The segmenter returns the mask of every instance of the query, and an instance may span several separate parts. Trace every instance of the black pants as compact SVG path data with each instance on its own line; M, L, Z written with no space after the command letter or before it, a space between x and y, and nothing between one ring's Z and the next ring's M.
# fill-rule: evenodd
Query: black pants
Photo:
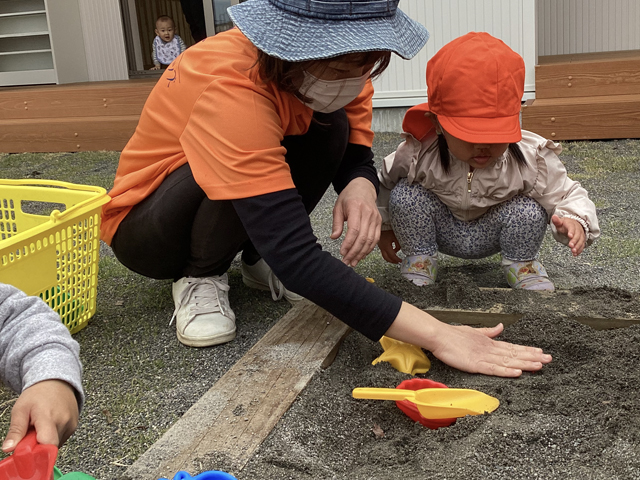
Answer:
M186 276L199 277L220 275L227 271L236 254L242 250L251 257L257 255L230 200L209 200L204 192L196 182L187 163L168 176L158 189L134 207L118 227L111 246L119 261L135 272L156 279L178 279ZM346 114L343 109L330 114L316 113L306 135L285 137L282 144L287 150L285 158L290 168L294 183L308 214L312 211L325 193L337 172L348 144L349 128Z
M195 42L198 42L207 37L206 29L206 25L203 4L202 0L182 0L180 1L184 16L189 25L192 36Z

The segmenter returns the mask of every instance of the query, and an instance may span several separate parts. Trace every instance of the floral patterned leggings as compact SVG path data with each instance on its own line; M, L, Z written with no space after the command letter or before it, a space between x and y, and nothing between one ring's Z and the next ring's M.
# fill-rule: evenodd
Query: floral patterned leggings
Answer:
M521 194L492 207L480 217L471 221L463 221L455 218L447 206L431 191L418 184L409 185L406 179L402 179L393 189L390 196L389 209L393 230L406 256L423 255L435 255L439 251L448 255L467 259L482 258L501 252L505 258L514 261L529 261L536 257L545 235L548 218L545 209L535 200Z

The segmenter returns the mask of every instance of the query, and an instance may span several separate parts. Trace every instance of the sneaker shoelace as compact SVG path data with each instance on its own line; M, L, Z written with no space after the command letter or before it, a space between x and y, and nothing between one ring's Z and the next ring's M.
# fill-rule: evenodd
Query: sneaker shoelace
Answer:
M268 280L270 290L272 295L272 300L276 301L280 300L283 297L285 292L285 288L275 275L271 269L269 269L269 273Z
M227 317L226 306L220 301L219 290L227 292L231 289L228 285L212 277L204 277L202 278L191 278L187 280L188 286L182 292L175 309L169 325L171 325L176 317L178 312L181 307L192 302L193 305L191 309L192 317L189 321L189 323L199 314L215 313L219 312L223 315Z

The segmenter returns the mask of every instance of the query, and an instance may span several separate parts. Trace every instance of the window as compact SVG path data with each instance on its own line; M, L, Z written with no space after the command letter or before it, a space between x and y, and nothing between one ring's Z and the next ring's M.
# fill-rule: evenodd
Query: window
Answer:
M211 0L213 9L215 33L219 33L223 31L228 30L234 26L227 12L227 8L233 4L239 3L237 1L233 2L230 0Z

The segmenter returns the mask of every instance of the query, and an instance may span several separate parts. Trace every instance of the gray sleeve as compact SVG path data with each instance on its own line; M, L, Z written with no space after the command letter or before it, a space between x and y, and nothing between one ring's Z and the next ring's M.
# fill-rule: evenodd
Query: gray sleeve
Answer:
M40 381L56 379L68 382L75 390L80 410L84 403L84 393L82 387L82 368L79 356L79 345L71 336L66 326L62 324L58 315L39 298L27 295L10 285L0 284L0 376L5 384L18 393Z
M178 40L180 51L180 53L184 52L186 49L187 48L186 45L182 39L179 35L176 35L176 36Z
M154 42L152 44L152 51L151 55L152 57L152 61L154 65L160 65L160 63L158 59L157 60L156 46L155 39Z

